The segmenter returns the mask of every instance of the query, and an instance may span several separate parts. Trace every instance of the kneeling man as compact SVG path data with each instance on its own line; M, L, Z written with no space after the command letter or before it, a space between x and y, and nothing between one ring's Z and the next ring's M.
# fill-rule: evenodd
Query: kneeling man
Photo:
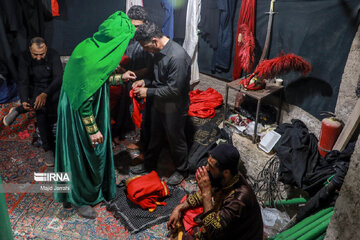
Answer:
M210 152L207 165L199 168L195 174L199 190L192 194L183 202L174 209L167 224L169 231L173 230L178 227L181 220L181 215L186 214L186 210L198 207L203 207L203 212L195 217L194 221L199 224L200 228L195 228L191 237L186 231L184 237L187 239L226 239L259 240L263 240L263 226L260 208L255 195L250 186L242 175L238 172L237 168L240 157L238 150L233 146L229 144L220 144Z

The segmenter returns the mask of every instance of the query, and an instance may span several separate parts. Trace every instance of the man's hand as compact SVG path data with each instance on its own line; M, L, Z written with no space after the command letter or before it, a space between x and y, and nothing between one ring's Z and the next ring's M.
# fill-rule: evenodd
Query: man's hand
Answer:
M99 130L97 133L90 135L90 137L93 147L95 147L95 145L103 143L104 140L103 137L102 133Z
M148 88L142 87L138 88L134 88L134 93L137 98L146 98L147 94L147 92Z
M211 200L212 196L211 189L211 184L209 176L205 166L201 166L203 167L199 167L195 175L198 184L199 190L200 188L203 204L204 213L209 211L213 208L213 204Z
M139 81L135 81L132 85L133 90L134 89L137 88L145 87L145 81L143 80L137 80Z
M45 106L47 98L47 94L46 93L43 93L39 94L36 98L34 105L34 109L37 110L43 107L44 106Z
M25 110L30 111L34 110L30 105L28 102L22 102L22 105Z
M179 204L172 212L169 218L167 225L168 230L171 230L176 229L178 221L179 223L180 221L181 213L181 209Z
M202 195L209 195L211 198L211 184L209 176L205 166L203 166L198 168L195 175L199 189L200 189Z
M133 81L137 80L135 79L137 78L135 73L129 70L127 71L123 74L123 82L126 82L130 80Z

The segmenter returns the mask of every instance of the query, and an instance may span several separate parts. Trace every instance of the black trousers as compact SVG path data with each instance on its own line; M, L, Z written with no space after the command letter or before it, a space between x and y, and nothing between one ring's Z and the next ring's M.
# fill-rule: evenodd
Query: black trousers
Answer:
M187 115L178 113L163 113L156 110L155 107L151 107L151 112L150 133L151 131L150 139L147 150L145 154L145 162L144 162L146 170L155 170L157 166L157 160L159 156L164 145L165 137L167 137L169 143L171 155L172 159L173 159L176 170L180 172L184 172L187 171L187 164L188 150L185 133L185 127Z
M52 133L52 126L56 121L58 98L58 93L53 96L48 96L45 106L35 111L36 117L37 126L39 130L41 140L43 144L42 146L45 151L51 150L53 151L55 150L54 137ZM36 98L39 94L43 92L43 91L35 88L31 97L27 103L33 104ZM28 112L20 104L16 109L20 114Z
M152 100L151 98L147 98L145 108L142 113L142 120L140 134L140 149L142 152L146 152L147 148L148 148L151 136L151 114L152 104Z

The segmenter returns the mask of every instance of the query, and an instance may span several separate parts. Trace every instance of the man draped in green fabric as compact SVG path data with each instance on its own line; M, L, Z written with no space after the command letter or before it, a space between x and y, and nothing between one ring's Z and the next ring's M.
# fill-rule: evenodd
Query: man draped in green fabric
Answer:
M54 196L56 201L63 203L64 208L74 207L80 216L87 218L93 218L97 216L96 211L91 207L104 200L110 200L115 197L116 191L115 175L111 140L110 123L109 92L109 84L118 85L126 81L136 79L135 73L129 71L123 74L112 74L118 65L130 40L134 36L135 29L130 20L123 12L118 11L113 14L99 26L98 32L81 42L74 50L66 66L63 78L63 83L59 100L56 142L55 172L65 172L70 173L70 180L69 184L71 191L67 193L59 193L55 192Z
M4 190L2 186L2 181L0 176L0 239L12 240L13 239L13 235L11 225L9 220L8 211L8 210L5 197Z

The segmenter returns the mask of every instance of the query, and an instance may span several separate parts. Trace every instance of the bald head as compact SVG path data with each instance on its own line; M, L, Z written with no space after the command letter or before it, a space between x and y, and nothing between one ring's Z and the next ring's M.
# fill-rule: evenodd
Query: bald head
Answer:
M45 43L46 42L32 42L29 48L32 58L39 61L40 60L45 58L46 56L47 51L47 47Z

